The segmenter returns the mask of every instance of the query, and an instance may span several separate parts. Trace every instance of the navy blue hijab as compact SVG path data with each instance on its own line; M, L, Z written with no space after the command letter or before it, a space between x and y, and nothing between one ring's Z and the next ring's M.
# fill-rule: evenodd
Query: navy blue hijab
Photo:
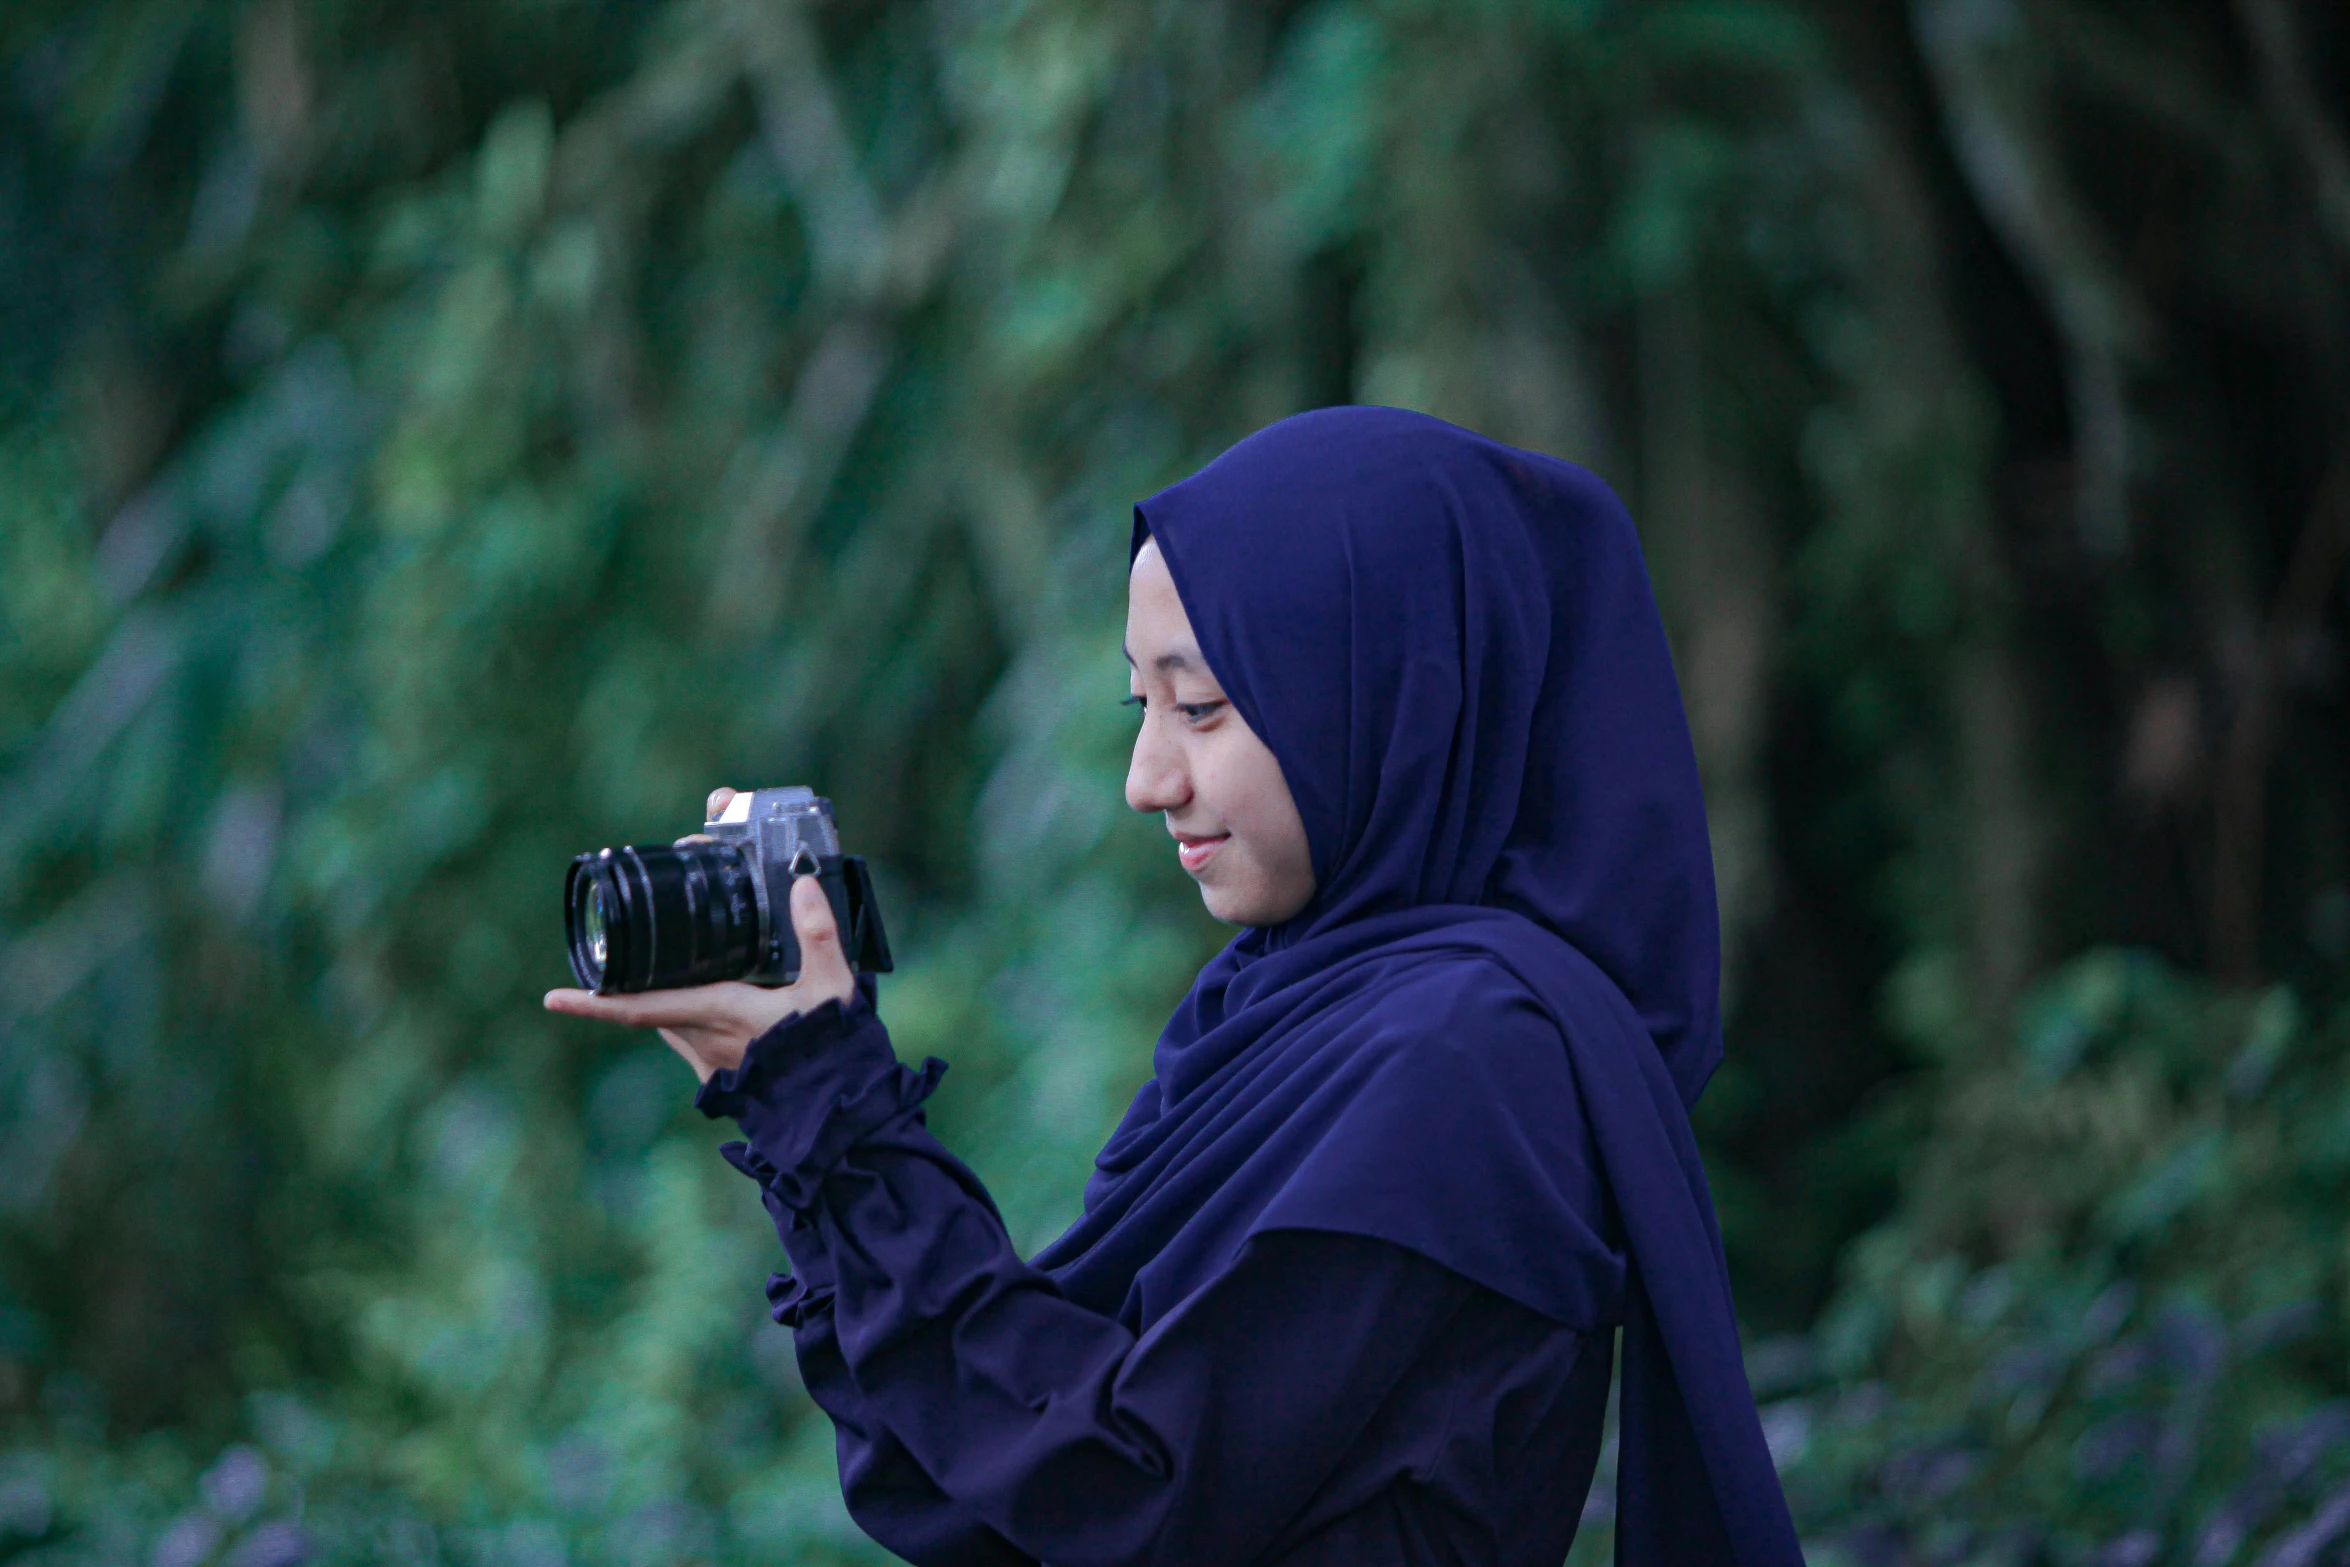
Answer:
M1142 1329L1230 1265L1252 1234L1279 1229L1336 1230L1402 1244L1571 1328L1624 1327L1617 1551L1622 1562L1781 1564L1801 1559L1745 1377L1724 1261L1687 1113L1720 1057L1718 937L1708 838L1686 722L1633 526L1612 493L1588 472L1404 411L1360 407L1317 411L1276 423L1136 509L1134 545L1156 538L1206 658L1229 699L1278 759L1309 836L1318 892L1287 924L1246 931L1206 966L1162 1033L1149 1082L1098 1159L1081 1221L1037 1258L1070 1296Z

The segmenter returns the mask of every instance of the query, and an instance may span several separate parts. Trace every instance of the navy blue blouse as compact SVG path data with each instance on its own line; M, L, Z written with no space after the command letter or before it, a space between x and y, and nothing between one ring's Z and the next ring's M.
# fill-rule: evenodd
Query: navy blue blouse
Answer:
M706 1114L735 1116L750 1142L727 1145L728 1159L760 1182L794 1272L769 1281L775 1319L792 1327L805 1384L835 1423L844 1494L856 1521L887 1548L924 1567L1010 1564L1501 1564L1554 1567L1567 1552L1593 1474L1610 1376L1613 1333L1576 1332L1403 1246L1350 1234L1281 1229L1258 1234L1222 1274L1148 1323L1104 1315L1069 1301L1052 1278L1022 1261L979 1180L925 1129L922 1108L941 1068L902 1069L870 1004L862 998L783 1023L755 1043L741 1068L714 1076L698 1100Z

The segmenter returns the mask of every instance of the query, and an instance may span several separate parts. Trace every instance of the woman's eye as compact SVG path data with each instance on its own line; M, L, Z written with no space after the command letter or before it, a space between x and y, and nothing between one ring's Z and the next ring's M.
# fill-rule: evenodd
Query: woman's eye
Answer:
M1220 699L1199 703L1179 703L1169 704L1183 719L1187 725L1198 727L1210 721L1228 705L1227 701ZM1148 708L1147 698L1139 693L1129 695L1122 699L1122 706Z

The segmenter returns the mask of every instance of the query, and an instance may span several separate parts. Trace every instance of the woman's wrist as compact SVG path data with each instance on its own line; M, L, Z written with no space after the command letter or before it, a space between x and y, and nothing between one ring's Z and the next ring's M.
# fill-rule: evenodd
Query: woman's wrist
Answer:
M932 1059L917 1072L900 1065L872 1002L869 980L851 998L784 1021L755 1040L738 1068L712 1074L695 1103L708 1117L731 1116L742 1129L748 1145L729 1145L728 1161L759 1182L778 1221L814 1210L831 1171L868 1139L910 1116L918 1119L945 1070L945 1063Z
M737 1065L715 1071L704 1081L694 1103L709 1118L732 1117L762 1153L780 1126L816 1114L863 1087L898 1063L863 983L845 999L826 1002L810 1011L788 1015L751 1041Z

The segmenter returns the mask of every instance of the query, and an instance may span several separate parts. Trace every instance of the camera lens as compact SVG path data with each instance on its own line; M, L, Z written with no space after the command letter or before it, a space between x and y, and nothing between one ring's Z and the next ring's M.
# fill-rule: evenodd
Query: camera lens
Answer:
M599 973L607 963L608 947L602 889L591 881L588 885L587 902L582 931L587 953Z
M577 857L570 868L565 900L568 944L573 972L582 987L605 993L628 993L697 985L746 976L759 966L759 915L753 872L739 847L693 842L685 845L616 847Z

